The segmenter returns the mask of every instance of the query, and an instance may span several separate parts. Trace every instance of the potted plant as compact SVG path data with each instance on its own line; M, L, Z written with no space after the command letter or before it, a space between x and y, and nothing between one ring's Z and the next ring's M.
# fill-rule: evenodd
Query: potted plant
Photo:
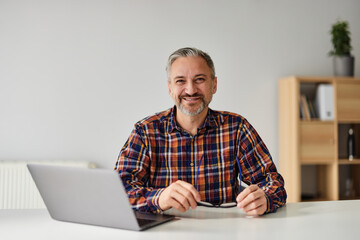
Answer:
M330 32L332 37L333 50L329 52L329 56L333 56L333 60L334 76L354 76L354 58L351 54L352 47L351 46L351 41L349 27L348 22L344 21L338 20L332 27Z

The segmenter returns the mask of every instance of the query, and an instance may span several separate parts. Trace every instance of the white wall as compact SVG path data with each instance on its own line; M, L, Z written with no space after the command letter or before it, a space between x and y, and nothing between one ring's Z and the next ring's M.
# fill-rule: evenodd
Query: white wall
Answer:
M329 32L330 26L339 18L349 21L352 34L353 52L356 58L356 75L360 76L360 0L249 0L245 1L171 0L97 0L55 0L0 0L0 160L89 160L107 168L113 167L120 149L125 142L135 122L150 114L167 109L173 104L167 92L165 66L168 55L179 47L193 46L207 51L214 60L218 78L218 90L211 105L213 109L233 111L242 114L254 125L272 153L276 164L278 152L277 93L277 81L279 77L291 75L332 75L331 59L327 55L331 47Z

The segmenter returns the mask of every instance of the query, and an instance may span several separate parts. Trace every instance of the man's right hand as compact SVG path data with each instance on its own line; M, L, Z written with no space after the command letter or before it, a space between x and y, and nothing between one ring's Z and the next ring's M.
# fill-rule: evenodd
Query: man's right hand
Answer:
M186 212L190 207L194 210L197 206L197 204L200 200L200 195L198 191L194 187L194 186L188 183L181 180L179 180L166 187L159 197L159 205L162 210L167 210L171 208L174 208L181 212Z

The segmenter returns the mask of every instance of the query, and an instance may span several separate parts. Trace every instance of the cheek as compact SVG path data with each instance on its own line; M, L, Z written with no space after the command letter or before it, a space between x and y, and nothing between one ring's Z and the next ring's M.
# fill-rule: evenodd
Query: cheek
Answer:
M172 88L170 91L170 97L175 101L177 101L178 97L178 96L174 90Z
M212 95L213 94L213 90L214 90L212 86L208 87L202 91L204 92L202 93L205 93L207 95Z
M175 98L181 95L181 89L173 88L171 89L170 90L170 96L173 98Z

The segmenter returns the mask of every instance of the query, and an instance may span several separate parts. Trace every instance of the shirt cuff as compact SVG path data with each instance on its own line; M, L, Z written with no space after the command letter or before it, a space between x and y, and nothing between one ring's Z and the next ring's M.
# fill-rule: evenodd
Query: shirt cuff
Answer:
M267 207L265 212L264 214L272 212L272 209L273 203L271 199L265 191L265 195Z
M151 203L152 204L155 209L156 207L156 213L163 213L163 211L160 207L159 204L159 198L162 193L164 190L164 188L160 188L162 189L158 189L155 193L152 198Z

